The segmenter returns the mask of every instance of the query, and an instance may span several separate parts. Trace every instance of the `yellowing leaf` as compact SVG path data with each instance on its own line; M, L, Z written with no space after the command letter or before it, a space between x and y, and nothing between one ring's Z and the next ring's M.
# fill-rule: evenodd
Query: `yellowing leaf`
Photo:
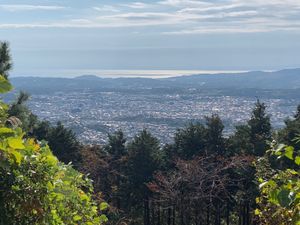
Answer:
M296 156L295 159L295 163L298 165L300 165L300 157L298 156Z
M46 160L49 164L54 165L57 163L57 158L55 156L51 155L47 155Z
M108 219L103 213L100 217L100 222L103 223L107 222L108 220Z
M74 221L78 221L82 219L82 217L78 215L75 215L73 218Z
M22 139L18 138L8 138L8 144L11 148L18 149L24 149L25 147L23 144L23 143Z
M12 129L4 127L3 127L1 128L0 129L0 135L4 135L3 134L5 135L9 134L13 134L14 132Z
M102 211L107 209L109 205L107 204L109 203L103 202L100 204L100 210Z
M12 86L9 81L2 76L0 74L0 93L4 93L9 92L12 88Z
M285 156L290 159L293 160L293 158L294 148L291 146L289 146L285 148Z
M259 215L260 214L260 210L259 209L255 209L255 213L254 211L255 215Z
M12 151L11 152L11 153L14 157L17 164L20 164L22 159L22 156L20 152L14 150Z

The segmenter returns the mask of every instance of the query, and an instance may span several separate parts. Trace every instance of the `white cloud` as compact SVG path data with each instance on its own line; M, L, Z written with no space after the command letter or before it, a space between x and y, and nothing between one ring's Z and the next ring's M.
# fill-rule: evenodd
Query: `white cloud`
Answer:
M94 10L102 12L120 12L120 10L113 6L109 5L103 5L105 6L97 7L93 7Z
M26 11L43 10L61 10L66 8L62 6L50 5L34 5L16 4L3 4L1 5L0 6L0 10L3 10L11 12Z
M140 2L132 2L134 3L126 4L122 4L122 6L123 6L134 9L144 9L152 7L153 5Z
M14 23L0 24L0 28L16 28L20 27L37 28L55 27L60 28L66 27L77 28L89 28L144 27L152 26L150 32L160 32L165 28L167 34L184 34L213 33L268 32L280 30L290 30L288 31L300 30L300 0L222 0L214 1L182 0L159 0L155 3L151 3L135 2L127 4L119 4L97 6L93 7L94 11L105 12L102 16L88 15L82 15L76 18L75 11L72 19L64 21L56 21L45 23L39 20L35 23ZM36 9L46 9L51 10L64 8L57 6L30 6ZM24 5L20 5L16 8L11 7L16 5L9 5L11 10L16 9L19 7L25 9ZM25 6L30 10L29 4ZM4 5L0 5L0 8Z
M185 7L190 6L192 7L207 6L213 5L213 3L209 2L194 0L166 0L158 2L158 4L169 6L176 7Z

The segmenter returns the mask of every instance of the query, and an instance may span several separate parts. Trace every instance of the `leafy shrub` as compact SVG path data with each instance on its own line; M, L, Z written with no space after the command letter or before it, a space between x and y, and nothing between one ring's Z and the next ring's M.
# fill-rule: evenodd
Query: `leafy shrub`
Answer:
M274 144L270 152L272 156L277 156L278 159L287 158L295 164L292 168L288 168L284 170L276 170L271 168L268 157L260 158L257 164L259 181L260 183L260 196L256 199L259 207L255 212L261 222L258 224L275 225L279 224L286 225L300 225L300 158L294 150L294 147L281 144L279 145Z
M45 142L39 142L34 139L26 138L22 130L11 125L10 127L6 126L6 112L7 108L5 104L1 102L0 113L0 217L0 224L51 224L55 225L60 224L84 224L88 225L101 224L107 220L106 215L99 215L99 208L96 203L92 198L93 189L91 181L80 173L73 169L71 165L66 165L58 161ZM4 77L0 76L0 93L4 93L12 89L9 83ZM107 207L107 203L101 203L100 210L105 210Z

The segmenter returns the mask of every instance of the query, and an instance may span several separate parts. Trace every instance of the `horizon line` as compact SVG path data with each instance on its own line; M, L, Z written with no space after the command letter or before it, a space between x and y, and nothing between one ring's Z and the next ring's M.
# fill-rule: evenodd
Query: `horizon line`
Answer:
M286 69L270 70L171 70L167 69L163 70L124 70L120 69L114 70L94 70L96 69L90 70L59 70L54 73L62 75L54 75L53 77L54 72L34 72L31 76L29 72L22 75L12 75L9 77L14 78L34 77L39 78L75 78L83 76L93 76L101 78L140 78L159 79L177 77L183 76L202 75L213 75L226 74L231 75L236 74L240 74L252 72L275 72L285 70L289 70L298 69L300 68L284 68Z

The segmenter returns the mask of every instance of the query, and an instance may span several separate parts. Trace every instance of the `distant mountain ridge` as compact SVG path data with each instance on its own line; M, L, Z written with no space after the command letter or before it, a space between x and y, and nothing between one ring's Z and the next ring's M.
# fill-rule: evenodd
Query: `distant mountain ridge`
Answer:
M148 78L103 78L92 75L85 75L74 78L58 78L26 77L21 77L11 78L11 80L16 89L20 89L32 92L41 92L70 90L71 91L90 90L113 89L142 89L165 88L188 88L205 89L209 88L220 89L229 89L227 88L239 89L300 89L300 68L298 69L288 69L272 72L267 72L257 71L241 73L200 74L167 78L154 79Z

